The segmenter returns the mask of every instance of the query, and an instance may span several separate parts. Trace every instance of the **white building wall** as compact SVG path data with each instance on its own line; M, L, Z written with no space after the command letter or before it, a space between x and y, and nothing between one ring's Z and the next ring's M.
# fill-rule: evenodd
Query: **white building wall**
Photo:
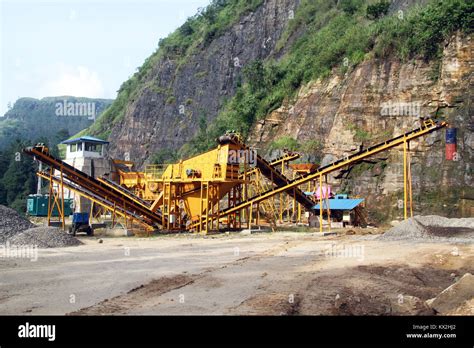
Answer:
M103 176L103 175L112 171L112 161L104 158L103 157L104 146L102 146L102 153L93 152L81 150L81 151L70 152L70 146L68 144L65 162L77 169L87 174L96 178ZM69 190L65 190L64 195L65 198L74 198L74 212L90 212L91 206L91 202L87 199L74 192ZM81 149L85 149L84 143Z
M86 147L84 142L80 143L81 147L81 150L77 151L71 152L71 145L69 144L67 145L66 152L66 160L76 158L99 158L103 157L104 153L104 146L102 146L101 152L86 151L85 149Z

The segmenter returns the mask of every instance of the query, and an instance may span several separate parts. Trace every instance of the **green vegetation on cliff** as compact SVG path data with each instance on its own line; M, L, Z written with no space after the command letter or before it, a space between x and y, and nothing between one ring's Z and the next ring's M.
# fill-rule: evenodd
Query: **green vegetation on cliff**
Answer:
M469 32L473 29L473 2L468 0L432 0L422 6L414 6L407 11L390 11L389 1L382 0L301 0L296 10L277 44L275 58L262 61L254 61L244 67L234 96L228 100L213 121L204 125L200 124L196 136L179 151L180 156L187 156L204 151L215 145L214 139L227 129L234 129L246 136L254 123L282 105L285 100L292 100L300 88L311 81L329 76L333 73L344 74L366 59L371 58L383 59L390 56L405 60L420 58L427 60L439 60L442 43L458 30ZM210 5L188 20L176 31L160 41L157 51L149 57L131 78L122 84L116 101L87 132L104 137L108 136L113 125L122 120L129 105L134 102L145 88L160 88L156 86L149 86L152 74L164 57L174 60L177 69L195 53L206 49L211 41L221 35L244 15L256 10L262 4L263 0L214 0ZM205 76L205 70L196 74ZM170 93L168 100L174 100Z
M416 57L428 60L439 59L442 42L457 30L472 32L474 7L473 2L466 0L433 0L425 6L414 7L408 13L398 12L386 17L388 3L359 0L332 1L318 0L303 0L277 46L282 50L294 35L303 28L304 33L297 38L280 60L273 60L265 62L256 61L243 68L243 82L233 97L211 125L205 131L205 137L202 132L186 146L182 150L186 155L190 148L194 154L213 146L215 138L227 129L235 129L247 135L254 122L281 106L285 99L293 98L300 87L312 80L328 77L332 72L343 74L367 58L373 57L382 59L393 55L404 61Z

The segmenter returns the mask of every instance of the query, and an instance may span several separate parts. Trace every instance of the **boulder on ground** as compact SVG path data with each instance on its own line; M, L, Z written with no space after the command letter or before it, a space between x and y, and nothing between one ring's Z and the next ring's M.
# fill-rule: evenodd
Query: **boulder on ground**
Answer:
M459 308L463 308L473 303L474 295L474 275L467 273L455 283L444 290L436 297L426 301L427 305L438 313L446 315L451 314L456 314Z

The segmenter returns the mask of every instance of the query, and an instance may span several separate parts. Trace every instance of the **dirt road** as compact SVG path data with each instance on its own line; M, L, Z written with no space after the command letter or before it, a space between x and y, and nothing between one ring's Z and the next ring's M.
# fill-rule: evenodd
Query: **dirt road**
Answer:
M262 233L250 235L234 234L214 237L186 236L171 236L147 239L127 238L107 238L101 245L94 239L82 238L86 245L50 250L40 249L36 263L26 259L0 258L0 314L169 314L176 315L207 314L268 314L277 315L310 314L348 315L357 314L431 314L426 308L396 305L412 296L424 300L435 296L466 272L474 273L474 244L387 242L374 240L373 236L323 236L305 233Z

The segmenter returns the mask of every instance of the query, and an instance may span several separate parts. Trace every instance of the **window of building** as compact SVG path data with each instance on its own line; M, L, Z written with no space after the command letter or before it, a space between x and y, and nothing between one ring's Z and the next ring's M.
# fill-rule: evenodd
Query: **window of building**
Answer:
M85 150L91 152L97 152L101 153L102 149L102 145L100 144L85 143Z

